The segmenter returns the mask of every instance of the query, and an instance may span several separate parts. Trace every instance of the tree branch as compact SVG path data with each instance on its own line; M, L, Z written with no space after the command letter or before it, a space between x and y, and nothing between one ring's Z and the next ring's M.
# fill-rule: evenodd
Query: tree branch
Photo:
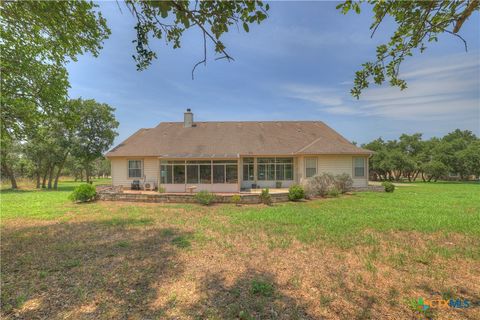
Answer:
M479 5L479 0L472 0L469 4L466 9L462 14L461 16L457 21L455 26L453 30L453 33L458 33L458 32L461 28L463 24L473 12Z

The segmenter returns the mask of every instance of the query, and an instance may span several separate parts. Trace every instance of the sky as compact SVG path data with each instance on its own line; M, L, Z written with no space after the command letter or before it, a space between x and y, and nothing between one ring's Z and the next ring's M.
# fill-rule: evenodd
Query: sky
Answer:
M335 7L338 2L270 2L269 18L259 25L251 25L249 34L235 27L221 38L234 62L214 61L215 55L210 45L207 65L197 67L194 80L190 77L193 66L203 58L203 37L197 29L184 32L181 49L175 49L160 39L152 43L159 57L146 71L137 71L132 55L136 52L132 42L135 38L134 19L124 4L113 2L99 2L99 8L112 32L110 38L105 41L100 56L96 58L88 54L79 57L78 62L69 62L70 98L92 99L111 105L120 124L115 145L139 129L153 127L163 121L183 121L183 112L188 108L192 109L195 121L249 121L308 120L323 121L351 141L366 143L377 138L394 139L403 133L423 133L425 138L441 136L458 128L480 134L480 21L478 11L464 25L460 33L468 42L468 53L459 39L447 34L440 36L438 43L431 43L425 52L408 58L401 67L401 76L409 83L406 90L384 86L370 86L358 100L350 96L354 75L362 63L375 59L375 46L387 42L394 28L393 21L385 20L372 39L370 35L371 11L366 6L360 15L352 13L343 16Z

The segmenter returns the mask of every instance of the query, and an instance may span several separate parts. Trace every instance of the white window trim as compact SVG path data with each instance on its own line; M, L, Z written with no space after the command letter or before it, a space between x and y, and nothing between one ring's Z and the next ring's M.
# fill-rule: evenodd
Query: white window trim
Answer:
M305 157L304 162L304 172L305 178L310 178L308 177L307 176L307 160L311 160L314 159L315 161L315 174L314 176L318 174L318 158L316 157Z
M367 175L367 164L366 162L367 158L365 157L354 157L356 156L352 157L352 171L353 169L352 176L354 178L365 178ZM355 173L355 161L357 158L361 158L363 161L364 174L361 176L357 176Z
M144 175L144 160L142 159L127 159L127 178L131 180L143 179ZM130 171L129 162L131 161L140 161L141 165L141 173L140 177L130 177Z

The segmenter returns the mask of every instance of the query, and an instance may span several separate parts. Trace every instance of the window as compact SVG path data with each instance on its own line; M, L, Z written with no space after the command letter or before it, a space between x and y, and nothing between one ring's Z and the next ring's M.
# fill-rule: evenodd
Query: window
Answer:
M307 178L315 176L317 173L317 159L315 158L306 158L305 161L305 165L306 169L305 170L306 176Z
M364 177L365 175L365 158L361 157L354 157L354 176L357 177Z
M254 179L254 159L252 158L244 158L243 161L243 180L246 181L253 181Z
M128 177L131 178L141 178L142 176L142 160L128 160Z

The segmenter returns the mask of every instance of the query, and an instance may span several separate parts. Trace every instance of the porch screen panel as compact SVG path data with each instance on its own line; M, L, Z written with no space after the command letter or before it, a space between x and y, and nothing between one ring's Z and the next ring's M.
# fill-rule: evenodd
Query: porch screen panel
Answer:
M226 183L237 183L238 181L238 166L235 164L229 164L227 165L226 166Z
M254 179L254 159L252 158L244 158L243 161L243 180L246 181L253 181Z
M257 170L258 180L275 180L275 158L258 158L257 163Z
M187 164L187 183L198 183L199 181L199 168L198 164L194 164L194 165Z
M173 176L174 184L184 184L185 182L185 164L176 164L174 165L173 166Z
M211 171L211 163L207 163L209 164L203 164L199 166L200 176L200 183L205 184L210 184L212 183L211 176L212 178Z
M172 184L173 182L173 166L170 164L162 164L161 167L161 183L164 184Z
M213 183L225 183L225 165L215 164L213 164Z

